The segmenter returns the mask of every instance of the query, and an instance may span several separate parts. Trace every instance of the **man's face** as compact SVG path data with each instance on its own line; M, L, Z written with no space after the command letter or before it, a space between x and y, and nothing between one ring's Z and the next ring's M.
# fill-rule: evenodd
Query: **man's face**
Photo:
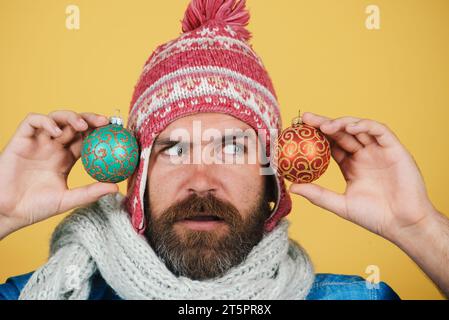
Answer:
M242 262L251 250L263 237L264 223L270 214L271 186L267 188L269 176L261 175L259 158L249 160L249 153L262 151L251 149L259 149L255 132L245 123L229 115L217 113L201 113L178 119L170 124L156 139L151 154L148 172L146 199L146 213L148 221L146 235L154 250L174 274L197 280L209 279L220 276L232 267ZM252 131L252 135L223 140L223 136L229 136L229 132L240 132ZM216 133L204 140L204 138L212 130ZM226 158L226 163L214 160ZM200 140L194 138L200 132ZM200 156L195 159L194 153ZM180 129L184 134L179 135Z

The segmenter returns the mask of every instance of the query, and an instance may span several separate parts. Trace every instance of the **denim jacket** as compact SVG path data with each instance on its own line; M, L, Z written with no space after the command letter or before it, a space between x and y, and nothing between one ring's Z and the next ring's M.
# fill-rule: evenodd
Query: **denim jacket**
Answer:
M331 274L316 274L315 280L309 293L306 299L309 300L400 300L399 296L383 281L376 285L367 283L362 277L358 276ZM0 300L17 300L21 291L24 287L32 274L28 273L23 275L9 278L5 284L0 285ZM105 281L97 271L92 280L92 286L89 300L117 300L121 299Z

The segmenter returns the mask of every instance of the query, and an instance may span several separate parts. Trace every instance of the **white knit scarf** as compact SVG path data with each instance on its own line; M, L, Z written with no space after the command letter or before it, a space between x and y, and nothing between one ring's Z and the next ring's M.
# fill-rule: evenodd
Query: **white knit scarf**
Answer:
M20 299L88 299L91 288L91 278L97 270L121 298L126 299L305 299L314 280L313 268L309 258L303 249L296 243L288 238L288 223L285 219L271 232L266 234L263 238L251 251L243 263L232 268L221 277L203 281L198 281L183 277L178 277L171 273L149 245L144 237L136 233L122 204L123 196L119 193L104 197L89 207L77 209L56 228L51 241L50 257L47 263L34 273L20 295Z

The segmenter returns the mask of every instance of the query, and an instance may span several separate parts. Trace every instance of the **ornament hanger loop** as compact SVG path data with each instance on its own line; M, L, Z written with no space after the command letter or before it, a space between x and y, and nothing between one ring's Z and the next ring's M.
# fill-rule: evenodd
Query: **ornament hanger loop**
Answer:
M110 123L113 124L123 126L123 120L120 115L120 110L121 109L117 108L115 110L114 117L113 115L110 119Z
M303 123L301 117L301 113L300 108L298 112L298 117L295 117L292 121L292 125L295 126L301 125Z

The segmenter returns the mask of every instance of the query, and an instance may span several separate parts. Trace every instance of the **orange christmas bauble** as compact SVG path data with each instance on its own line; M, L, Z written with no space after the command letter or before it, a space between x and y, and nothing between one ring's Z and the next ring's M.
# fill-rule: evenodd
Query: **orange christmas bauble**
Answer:
M295 183L309 183L319 178L326 170L330 162L331 153L330 148L330 143L322 132L318 129L302 122L300 117L293 119L292 126L284 130L280 135L277 140L274 163L279 174L288 180Z

